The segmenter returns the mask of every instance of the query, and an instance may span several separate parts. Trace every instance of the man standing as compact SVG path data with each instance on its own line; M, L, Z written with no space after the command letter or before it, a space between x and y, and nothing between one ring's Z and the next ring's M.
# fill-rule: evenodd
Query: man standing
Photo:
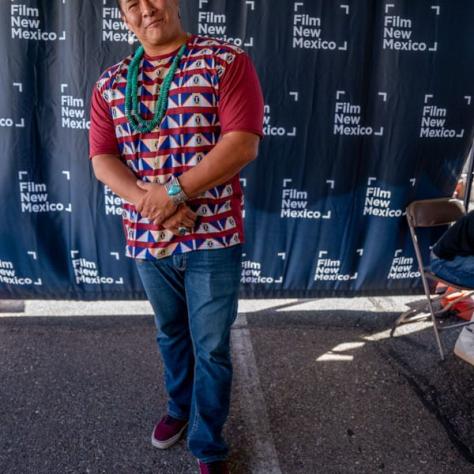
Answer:
M165 383L169 398L167 413L155 427L152 436L153 445L164 450L177 442L188 425L188 448L198 459L201 473L227 473L228 447L221 434L229 410L232 369L229 346L231 324L236 319L243 229L241 208L242 196L238 174L245 165L256 157L263 126L263 99L258 79L249 57L240 49L218 40L187 34L180 25L179 0L117 0L124 22L141 43L136 53L106 70L95 85L91 105L90 153L95 176L123 198L126 255L134 258L147 295L153 307L158 331L157 342L165 365Z

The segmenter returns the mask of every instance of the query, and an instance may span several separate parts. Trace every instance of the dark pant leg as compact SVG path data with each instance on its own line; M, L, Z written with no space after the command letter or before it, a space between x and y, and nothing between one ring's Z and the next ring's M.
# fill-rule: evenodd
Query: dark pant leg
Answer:
M190 414L194 371L194 358L192 342L190 335L184 285L184 273L172 256L155 261L136 260L139 274L149 300L154 310L157 329L157 342L163 359L165 370L165 383L169 398L168 405L168 414L179 419L188 419Z
M199 251L188 254L186 269L185 282L191 332L195 349L196 365L188 441L189 448L196 457L205 462L224 460L228 455L228 447L222 436L222 430L229 411L232 376L232 368L230 350L230 331L237 314L238 294L240 284L241 264L241 245L230 248L206 251Z

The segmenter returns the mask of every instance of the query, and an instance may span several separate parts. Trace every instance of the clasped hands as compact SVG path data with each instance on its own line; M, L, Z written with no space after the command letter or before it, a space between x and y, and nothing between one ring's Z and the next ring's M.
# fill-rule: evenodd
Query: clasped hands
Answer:
M182 235L179 229L185 228L189 232L194 226L198 215L190 209L186 204L175 205L169 197L164 186L158 183L150 183L137 180L137 186L141 189L146 191L135 206L137 210L143 217L148 218L153 224L161 226L177 235Z

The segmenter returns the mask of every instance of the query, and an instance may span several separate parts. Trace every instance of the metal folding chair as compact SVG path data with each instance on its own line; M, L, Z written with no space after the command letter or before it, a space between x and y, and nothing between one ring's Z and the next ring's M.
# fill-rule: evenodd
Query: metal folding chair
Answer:
M454 329L474 323L474 321L445 325L440 325L438 319L459 301L468 297L474 293L474 288L464 287L442 279L435 275L424 264L418 241L417 228L441 226L451 224L466 214L462 201L451 198L440 198L438 199L420 200L412 202L406 209L406 215L417 259L427 303L421 307L412 307L397 319L391 331L392 336L398 326L417 320L431 318L436 341L440 352L441 360L444 360L444 352L439 333L442 330ZM431 296L428 279L437 282L441 282L447 286L469 292L454 299L445 307L435 311L434 303L441 299L444 295ZM430 313L426 315L420 317L419 313Z

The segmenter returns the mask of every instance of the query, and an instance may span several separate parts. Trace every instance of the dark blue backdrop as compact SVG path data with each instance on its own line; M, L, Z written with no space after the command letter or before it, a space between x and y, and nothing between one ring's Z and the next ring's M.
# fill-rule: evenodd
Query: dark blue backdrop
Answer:
M242 269L243 294L256 297L303 297L395 294L419 291L420 284L403 210L411 200L451 195L473 139L474 2L470 0L310 0L302 1L266 0L182 0L183 21L190 32L220 37L243 47L253 57L263 85L266 106L264 139L258 159L241 174L245 192L247 241ZM38 298L121 299L145 297L133 266L123 255L120 200L97 182L90 172L87 138L90 92L101 71L120 60L132 50L113 0L9 0L0 3L0 77L4 88L0 100L0 216L0 298ZM436 236L424 234L424 250Z

